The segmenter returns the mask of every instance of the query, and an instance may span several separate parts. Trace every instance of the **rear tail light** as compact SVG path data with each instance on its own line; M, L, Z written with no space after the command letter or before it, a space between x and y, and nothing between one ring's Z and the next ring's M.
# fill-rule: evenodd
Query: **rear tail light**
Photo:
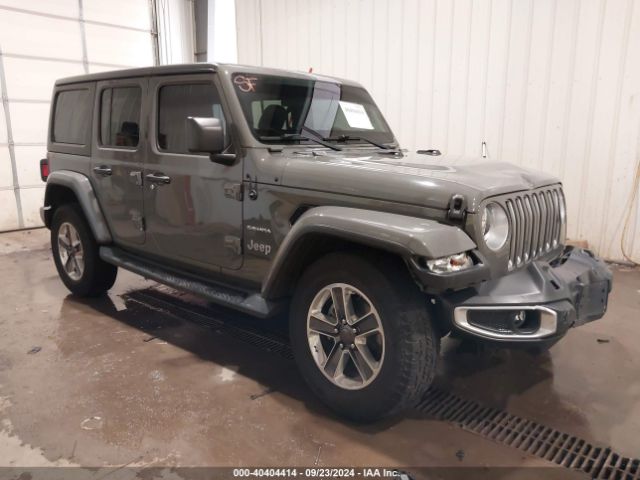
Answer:
M49 175L49 168L48 159L44 159L40 160L40 170L41 178L43 182L46 182Z

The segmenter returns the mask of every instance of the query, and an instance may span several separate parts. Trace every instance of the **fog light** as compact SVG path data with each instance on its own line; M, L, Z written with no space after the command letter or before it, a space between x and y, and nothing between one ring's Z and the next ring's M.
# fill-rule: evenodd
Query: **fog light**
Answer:
M520 328L525 323L526 319L526 312L522 310L521 310L514 315L513 320L513 326L516 328Z
M454 311L454 320L457 326L465 330L485 336L504 339L515 338L540 338L548 336L557 331L557 313L545 306L536 306L520 308L511 308L507 306L473 306L469 307L456 307Z
M437 274L457 272L458 271L464 270L473 266L473 259L465 252L436 259L426 261L426 264L429 270Z

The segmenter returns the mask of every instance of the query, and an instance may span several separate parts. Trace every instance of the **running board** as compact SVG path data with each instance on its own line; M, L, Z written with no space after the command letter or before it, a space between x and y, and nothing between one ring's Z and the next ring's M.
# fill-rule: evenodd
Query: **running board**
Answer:
M182 275L164 268L156 264L131 255L118 248L109 246L102 246L99 251L100 257L106 262L133 272L147 278L180 290L195 294L217 304L227 307L255 316L262 318L270 317L280 312L284 303L268 301L258 293L246 292L195 279L187 275Z

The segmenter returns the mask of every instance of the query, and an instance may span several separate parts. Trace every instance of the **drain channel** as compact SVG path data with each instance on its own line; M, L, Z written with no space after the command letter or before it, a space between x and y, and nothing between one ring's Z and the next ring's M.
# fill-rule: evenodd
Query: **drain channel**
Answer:
M436 419L453 423L466 430L505 445L516 448L524 452L541 458L567 468L580 470L590 475L591 479L606 480L640 480L640 459L631 459L614 452L611 448L594 445L582 439L495 408L486 407L474 401L466 400L451 393L431 388L417 407L419 411Z
M615 452L611 448L595 445L580 438L496 408L488 407L474 401L465 399L454 394L432 387L418 405L417 410L435 419L453 423L465 430L556 464L566 468L583 471L595 480L640 480L640 459L626 457ZM277 335L269 333L243 322L231 324L227 321L212 318L210 310L184 301L177 297L155 290L126 293L126 298L152 309L206 326L215 328L253 346L275 353L287 359L294 359L287 340Z

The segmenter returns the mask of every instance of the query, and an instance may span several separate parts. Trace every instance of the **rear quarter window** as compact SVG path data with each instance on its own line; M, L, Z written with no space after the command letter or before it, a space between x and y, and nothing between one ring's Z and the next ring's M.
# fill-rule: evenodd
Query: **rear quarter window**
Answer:
M90 132L92 116L92 106L93 102L92 93L89 89L78 89L76 90L67 90L59 92L56 96L54 106L52 137L52 142L59 143L77 145L88 145L90 141Z

